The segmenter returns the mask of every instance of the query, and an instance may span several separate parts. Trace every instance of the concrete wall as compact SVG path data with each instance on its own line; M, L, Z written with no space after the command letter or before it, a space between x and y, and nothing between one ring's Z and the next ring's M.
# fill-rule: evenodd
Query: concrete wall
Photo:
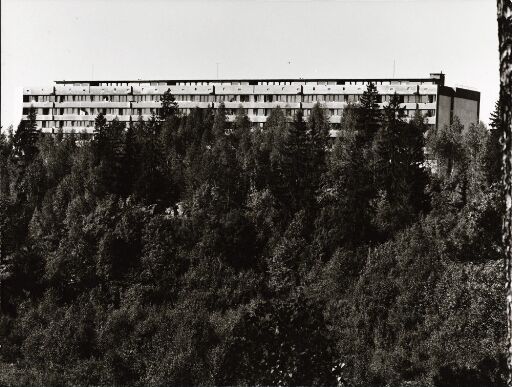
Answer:
M451 101L452 97L443 95L439 95L438 98L437 121L437 127L442 128L446 125L450 125L451 123L450 116L451 118Z
M39 109L37 114L48 121L74 121L79 122L90 121L97 109L107 109L107 120L114 119L117 109L121 109L119 119L126 122L130 117L136 120L140 111L145 119L150 117L149 111L155 111L161 106L159 97L169 89L176 97L180 109L186 109L183 113L195 107L204 108L210 107L217 108L223 98L226 109L245 108L251 122L264 123L269 110L278 107L289 109L286 114L293 114L296 109L303 108L306 114L319 101L324 108L329 109L331 123L340 123L342 111L350 101L357 101L364 92L368 81L360 80L298 80L206 81L181 81L177 82L163 81L103 82L59 82L53 87L44 87L24 88L24 109L33 106ZM441 124L450 123L450 107L455 106L464 122L474 121L475 109L474 103L468 103L465 98L459 97L452 102L449 96L441 95L439 102L441 117L436 118L437 101L436 96L444 86L433 79L381 80L376 82L377 90L383 97L383 102L378 105L384 107L392 94L404 96L402 106L411 112L417 109L428 115L428 125L434 125L437 118ZM32 102L35 96L51 96L50 102L44 101ZM127 96L118 102L104 96ZM454 93L453 89L445 88L449 95ZM49 108L49 116L44 109ZM85 109L79 112L74 109Z
M455 116L459 118L461 122L466 128L473 123L478 123L479 117L479 113L480 93L475 91L461 88L452 88L443 86L439 88L437 116L437 127L441 128L452 123Z
M478 115L478 110L479 102L477 101L462 98L454 97L454 105L453 114L458 117L463 125L467 128L472 123L478 123L479 118Z

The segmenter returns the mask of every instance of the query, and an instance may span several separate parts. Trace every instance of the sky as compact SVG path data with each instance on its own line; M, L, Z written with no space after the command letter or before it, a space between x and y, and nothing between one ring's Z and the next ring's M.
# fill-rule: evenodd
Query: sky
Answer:
M431 72L444 72L447 86L464 86L481 91L481 120L487 123L499 92L498 44L495 0L204 0L1 0L1 123L4 128L11 124L16 127L21 115L21 87L52 85L55 80L175 79L216 78L218 69L220 78L376 78L393 76L393 67L396 77L428 77Z

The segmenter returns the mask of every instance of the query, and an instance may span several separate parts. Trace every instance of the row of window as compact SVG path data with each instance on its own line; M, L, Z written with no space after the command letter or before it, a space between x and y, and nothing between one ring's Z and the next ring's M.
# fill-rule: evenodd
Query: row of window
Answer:
M342 80L320 81L310 81L306 80L300 81L260 81L256 80L252 81L236 81L211 80L207 81L156 81L110 82L100 82L66 83L75 86L129 86L133 85L142 86L186 86L209 85L215 84L228 85L297 85L359 85L364 86L368 84L368 81L346 81ZM405 80L395 80L393 81L377 81L372 83L379 85L397 85L401 84L412 85L418 85L426 83L433 83L432 80L413 82Z
M281 102L287 103L310 102L335 102L356 103L360 101L361 95L359 94L327 95L316 94L312 95L304 95L304 99L299 95L174 95L176 101L180 102L184 101L193 102ZM79 102L83 101L94 102L159 102L161 99L161 95L89 95L45 96L32 96L24 95L24 102ZM436 101L436 95L398 95L400 103L432 103ZM378 95L378 102L383 103L391 101L392 95Z
M159 110L155 108L141 109L107 109L103 108L97 109L90 109L52 109L57 111L55 115L73 114L78 115L88 115L95 116L100 113L117 116L130 115L136 116L158 114ZM266 116L270 115L272 109L263 109L244 109L245 115L260 116ZM342 116L343 112L343 109L326 109L327 116ZM420 110L422 115L428 117L435 117L435 110L430 109L428 110ZM290 117L294 117L299 109L283 109L286 116ZM412 109L406 109L404 112L406 116L413 117L416 111ZM190 114L191 109L187 108L178 109L180 114L185 115ZM231 115L236 115L239 109L226 109L226 114ZM306 117L310 115L312 109L303 109L304 116ZM87 124L81 124L81 122L86 122L88 121L68 121L71 122L77 122L73 125L83 126ZM54 121L49 120L41 122L48 123L49 127L55 126L53 123ZM55 121L56 122L69 122L67 121ZM64 124L64 126L74 126L70 125Z
M36 115L97 115L101 113L111 115L146 115L157 114L160 108L95 108L84 107L80 108L36 108ZM249 114L264 116L270 115L271 108L263 109L244 109ZM331 115L341 115L342 109L328 109L331 113ZM432 110L422 110L423 113L430 117L435 115L435 110L431 109ZM294 115L297 109L284 108L285 114ZM237 108L232 109L227 109L228 114L236 114ZM29 108L23 108L23 114L26 115L29 113ZM186 114L191 110L182 108L179 110ZM409 109L407 114L412 115L415 110ZM311 109L304 109L305 115Z

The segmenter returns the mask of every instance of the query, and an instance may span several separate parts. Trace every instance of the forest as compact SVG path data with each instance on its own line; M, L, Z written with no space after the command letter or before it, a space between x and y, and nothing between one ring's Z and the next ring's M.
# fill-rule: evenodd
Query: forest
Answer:
M193 109L189 115L180 115L171 93L165 94L160 111L148 121L110 122L98 114L93 137L81 133L46 135L37 129L33 110L14 132L0 134L0 385L263 385L424 386L506 385L506 312L501 217L505 208L501 197L500 102L496 104L489 129L482 122L465 128L455 116L452 125L430 131L419 111L408 121L396 96L380 111L376 86L369 84L359 103L345 108L337 138L329 137L329 122L323 107L317 104L305 120L300 110L292 119L276 107L263 128L253 127L241 108L233 122L228 122L225 110Z

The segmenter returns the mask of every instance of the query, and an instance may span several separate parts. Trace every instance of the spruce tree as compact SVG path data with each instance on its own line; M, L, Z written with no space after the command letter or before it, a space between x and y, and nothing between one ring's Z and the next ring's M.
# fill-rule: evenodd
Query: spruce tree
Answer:
M298 110L294 120L289 126L287 135L285 138L283 150L283 164L282 169L284 182L286 180L286 187L282 187L286 192L280 192L279 196L289 202L287 205L293 212L305 205L306 198L312 198L313 194L310 182L311 178L311 173L310 169L311 163L311 144L307 129L307 125L304 119L302 110Z
M486 153L484 161L485 168L488 181L489 184L497 183L501 181L502 159L501 155L502 149L500 142L501 133L504 133L506 128L506 124L502 119L503 101L498 100L495 105L495 109L491 114L489 135L486 147Z
M95 119L95 122L93 134L93 143L96 157L100 157L105 151L107 146L108 140L107 126L107 121L103 113L101 111Z
M311 113L308 118L308 122L307 126L310 145L309 149L310 153L309 162L310 160L310 169L312 173L312 183L316 186L319 178L325 169L325 159L326 151L328 146L330 129L329 120L324 109L317 102L311 110Z
M178 104L175 99L171 92L170 87L163 95L161 101L161 107L159 113L159 119L163 121L167 120L168 118L173 117L178 115Z
M38 152L37 145L36 147L40 134L40 129L37 128L36 117L36 109L32 106L31 106L27 115L27 119L21 121L15 134L13 139L14 157L20 165L27 165L34 159Z
M224 103L222 102L217 109L214 116L213 128L212 131L215 138L222 138L226 133L227 127L228 129L227 116L226 109Z
M384 107L383 118L383 124L375 138L373 148L375 183L379 193L377 204L377 222L383 232L388 233L410 221L413 211L410 197L409 176L410 162L410 146L407 142L407 130L410 129L405 121L404 110L401 106L397 95L395 94L388 105Z
M323 256L330 256L338 247L354 248L373 239L372 223L373 219L373 210L372 201L375 195L375 191L367 154L363 148L357 145L358 137L354 128L357 117L356 108L350 105L344 109L341 125L341 129L328 159L327 169L322 177L322 181L318 196L320 212L316 222L317 243Z
M367 88L362 94L357 110L357 115L356 126L358 133L358 139L361 144L367 144L371 142L378 131L381 125L382 116L379 108L380 96L374 83L370 82L367 86Z

